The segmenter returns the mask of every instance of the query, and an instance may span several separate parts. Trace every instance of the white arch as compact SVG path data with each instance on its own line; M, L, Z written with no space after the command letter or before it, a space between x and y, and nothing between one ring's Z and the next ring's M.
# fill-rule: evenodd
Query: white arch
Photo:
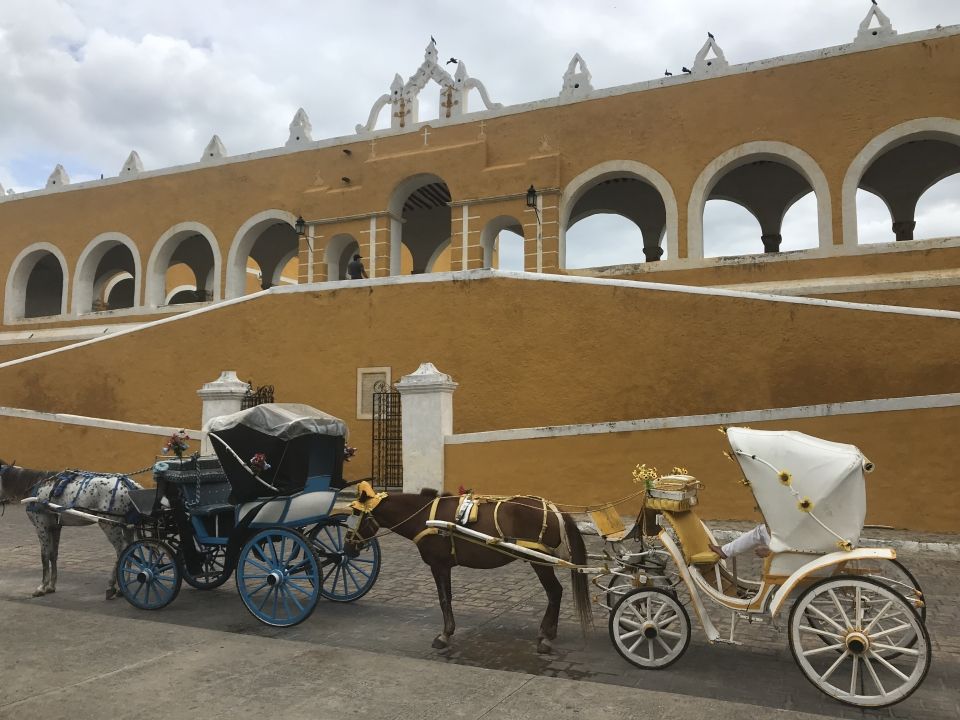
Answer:
M892 127L874 138L857 154L846 171L842 188L842 212L843 242L845 246L856 246L858 242L856 199L856 192L864 174L874 160L884 153L911 140L924 139L942 139L960 145L960 120L938 117L911 120Z
M390 220L390 256L389 261L390 275L401 275L401 252L403 225L403 208L409 196L416 190L428 184L437 182L444 183L453 198L453 193L448 182L444 178L432 173L420 173L405 178L396 185L391 193L388 203L388 216ZM369 271L372 277L379 264L379 259L373 257L374 245L370 248L371 264Z
M424 274L432 273L434 265L442 253L450 247L452 238L448 238L447 240L437 246L425 267Z
M271 286L280 285L283 277L283 271L292 259L299 256L299 240L297 246L285 255L281 257L274 270L271 280ZM294 280L294 284L299 284L299 263L298 265L298 277Z
M109 298L109 295L118 284L126 280L136 279L131 273L125 271L121 271L106 281L103 287L103 294L105 298Z
M235 235L228 253L226 273L226 299L244 296L246 287L246 259L250 254L257 239L264 230L278 222L286 222L291 228L295 228L297 217L291 213L283 210L271 209L256 214L243 223Z
M214 283L212 297L214 301L220 299L221 277L221 257L218 243L212 231L203 224L191 221L177 224L167 230L154 245L147 265L146 278L146 290L144 304L149 307L157 307L165 304L166 294L166 274L171 258L179 243L185 236L200 235L207 240L213 255L214 265L212 274Z
M500 215L488 221L482 230L480 241L483 253L483 268L492 268L494 244L500 233L510 227L517 226L521 228L519 235L524 242L526 239L523 234L522 230L522 223L513 216L505 215Z
M566 268L566 233L571 212L576 203L586 192L600 181L609 177L632 175L651 185L659 192L665 208L667 253L669 258L677 258L679 250L678 239L678 213L675 195L672 187L663 175L651 167L641 162L629 160L611 160L594 166L576 176L564 189L560 202L560 231L559 246L560 268Z
M194 286L190 285L179 285L167 292L165 296L164 304L169 305L174 296L180 292L185 291L193 291L195 290Z
M342 233L333 236L329 241L325 249L324 262L327 267L327 280L332 281L339 280L341 267L340 264L340 259L344 251L352 244L356 244L359 250L359 243L353 235L346 233Z
M140 303L141 279L141 260L138 248L128 236L118 232L107 232L96 236L84 249L78 259L74 277L71 310L75 316L90 312L93 299L93 287L97 268L104 255L118 243L126 247L131 253L134 264L134 307L138 307Z
M797 147L779 141L755 141L736 146L717 157L704 168L693 187L688 204L688 239L687 258L703 259L703 213L706 200L715 185L724 174L745 164L758 160L770 160L781 163L799 172L808 182L817 198L818 218L819 248L826 249L833 245L832 226L832 207L828 182L822 170L812 157Z
M45 254L52 254L59 262L63 278L61 290L61 304L60 315L67 314L68 280L67 264L63 253L55 246L46 242L39 242L30 245L21 251L13 261L5 283L4 306L4 322L8 324L15 321L24 319L27 285L30 275L38 262L42 259Z

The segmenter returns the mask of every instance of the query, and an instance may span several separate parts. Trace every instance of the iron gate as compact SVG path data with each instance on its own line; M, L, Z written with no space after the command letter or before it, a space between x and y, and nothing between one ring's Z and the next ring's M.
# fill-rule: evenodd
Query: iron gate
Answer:
M247 382L250 388L242 399L241 404L241 409L248 409L256 406L262 404L275 402L274 397L274 385L265 385L260 387L255 390L252 382Z
M374 484L383 487L402 488L403 483L401 410L401 397L397 389L380 380L374 385L373 400L372 447L372 467L371 474Z

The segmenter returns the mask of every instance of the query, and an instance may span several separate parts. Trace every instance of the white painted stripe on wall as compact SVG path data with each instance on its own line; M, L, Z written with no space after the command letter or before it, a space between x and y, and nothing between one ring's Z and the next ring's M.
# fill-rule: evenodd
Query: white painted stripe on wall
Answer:
M550 426L447 435L444 442L451 445L587 435L632 432L706 426L735 425L746 423L787 420L807 418L950 407L960 406L960 393L880 399L783 408L633 420L586 424Z
M50 413L18 408L0 407L0 416L10 417L106 429L162 436L166 437L182 428L177 428L134 423L129 422L59 413ZM203 436L202 431L186 429L186 433L191 439L201 440Z

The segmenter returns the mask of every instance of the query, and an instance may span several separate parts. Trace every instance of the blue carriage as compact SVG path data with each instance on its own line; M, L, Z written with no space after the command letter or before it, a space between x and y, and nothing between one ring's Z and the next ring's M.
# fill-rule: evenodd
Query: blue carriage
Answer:
M293 626L309 617L321 596L334 602L350 602L368 593L378 577L381 555L377 539L361 544L347 543L350 515L333 511L339 493L346 485L342 476L348 430L341 420L303 404L265 404L211 420L205 428L217 455L159 461L154 468L155 489L135 491L132 496L139 514L137 539L121 552L116 569L118 585L129 602L140 609L162 609L176 598L183 581L200 590L216 589L234 575L238 591L247 609L262 622L273 626Z

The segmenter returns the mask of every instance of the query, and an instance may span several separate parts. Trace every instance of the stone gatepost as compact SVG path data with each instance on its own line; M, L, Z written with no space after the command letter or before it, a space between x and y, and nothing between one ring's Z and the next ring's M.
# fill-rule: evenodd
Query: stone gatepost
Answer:
M444 479L444 439L452 433L453 423L452 393L459 386L448 375L437 370L432 363L423 363L414 373L405 376L395 385L401 395L402 427L403 491L410 493L418 493L425 488L442 491Z
M212 418L241 411L243 398L250 389L249 384L240 380L235 371L223 371L219 378L211 382L206 383L196 392L202 401L202 412L201 429ZM206 455L213 454L214 451L208 437L204 434L201 446L201 454Z

